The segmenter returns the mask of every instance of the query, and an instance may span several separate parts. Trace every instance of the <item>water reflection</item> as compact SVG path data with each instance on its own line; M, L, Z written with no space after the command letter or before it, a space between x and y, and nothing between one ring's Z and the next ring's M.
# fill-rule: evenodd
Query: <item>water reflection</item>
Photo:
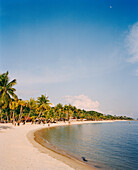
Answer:
M137 166L138 168L138 144L137 146L138 140L138 122L131 122L131 125L127 122L116 122L114 123L104 123L76 125L70 126L65 126L48 129L43 130L41 134L42 137L47 139L48 141L54 145L58 146L58 147L74 154L78 157L80 158L84 157L87 158L89 163L97 163L101 166L102 164L102 166L114 169L136 169Z

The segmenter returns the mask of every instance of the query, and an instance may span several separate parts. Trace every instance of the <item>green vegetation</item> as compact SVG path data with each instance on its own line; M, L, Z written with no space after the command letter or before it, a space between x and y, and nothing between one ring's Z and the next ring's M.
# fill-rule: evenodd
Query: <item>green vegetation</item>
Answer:
M8 72L1 74L0 75L0 122L12 122L12 123L16 122L20 123L21 122L32 121L32 122L36 121L40 121L40 120L44 122L48 120L52 122L65 120L67 121L71 119L84 120L132 120L132 118L124 116L117 116L107 115L94 111L87 111L79 109L78 110L75 106L69 105L64 105L64 106L60 103L53 107L50 106L51 104L47 96L46 95L42 95L36 100L32 98L31 97L29 101L23 101L22 99L18 99L18 98L15 93L16 89L12 87L16 84L16 79L15 79L10 82L9 81Z

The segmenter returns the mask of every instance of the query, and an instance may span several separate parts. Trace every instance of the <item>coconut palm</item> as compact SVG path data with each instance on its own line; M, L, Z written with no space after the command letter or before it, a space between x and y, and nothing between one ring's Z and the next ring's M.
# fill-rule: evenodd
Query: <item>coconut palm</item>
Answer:
M23 107L27 105L27 101L22 100L18 100L18 104L20 107L20 112L18 121L21 122L23 111Z
M64 108L63 108L66 115L66 119L69 120L69 106L68 105L64 105Z
M46 121L48 119L52 121L50 122L53 122L55 118L55 109L51 107L50 108L47 113L46 117Z
M69 106L69 119L71 119L73 115L73 112L74 108L70 103Z
M1 115L1 110L3 105L5 108L6 104L8 107L8 103L11 101L12 97L13 99L17 99L17 97L15 93L13 93L17 90L16 89L12 87L16 84L16 79L13 80L9 82L8 71L7 72L0 75L0 113Z
M26 122L30 116L31 112L37 108L37 104L36 106L37 102L34 100L36 99L30 98L30 100L27 105L28 106L30 110L28 115L25 121Z
M0 117L1 117L0 121L2 121L2 108L4 104L4 102L1 98L0 101Z
M37 118L38 118L42 115L41 114L45 112L45 110L49 110L50 108L51 103L50 102L47 96L45 95L40 95L42 96L37 98L38 100L37 99L38 107L39 114Z
M15 79L10 82L9 81L8 72L5 73L0 76L0 98L4 100L4 99L7 100L11 100L11 98L16 99L17 99L17 97L15 93L13 93L17 90L11 86L14 86L16 83L16 79Z
M13 123L15 122L15 110L16 110L18 106L18 102L16 101L11 101L9 104L10 109L13 111L13 117L12 115Z
M63 107L61 103L60 103L58 104L54 107L56 113L58 113L58 115L57 115L60 120L63 112Z

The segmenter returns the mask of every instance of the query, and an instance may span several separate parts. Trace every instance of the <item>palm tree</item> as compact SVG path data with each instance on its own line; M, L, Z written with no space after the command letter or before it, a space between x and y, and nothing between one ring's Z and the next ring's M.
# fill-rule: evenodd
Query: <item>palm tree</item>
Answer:
M73 115L73 111L74 107L70 104L69 105L69 117L68 115L69 119L71 119Z
M78 119L79 118L80 120L81 109L78 109L77 118Z
M26 122L30 116L31 112L36 109L37 106L36 103L35 99L31 98L30 99L29 103L28 101L28 106L30 110L28 115L25 121Z
M9 119L8 114L10 110L9 105L7 106L8 105L4 105L3 104L2 109L4 115L3 116L6 118L7 116L7 120L6 120L8 123ZM2 121L2 118L1 119ZM2 115L1 115L1 116L2 116Z
M0 121L2 121L2 110L1 112L3 105L4 107L4 102L0 97L0 117L1 117Z
M58 111L58 116L60 120L61 118L61 116L63 115L61 115L63 111L63 107L61 103L58 104L54 107L56 111L57 113Z
M7 105L8 107L8 104L11 100L12 98L16 100L17 100L17 97L15 93L13 93L17 90L16 89L12 87L16 84L16 79L13 80L9 82L8 71L7 72L0 75L0 113L1 115L1 110L3 105Z
M18 121L21 122L23 111L23 107L27 105L27 101L22 100L18 100L18 104L20 107L20 112Z
M40 117L42 113L44 113L45 110L49 110L50 108L51 103L50 102L47 96L45 95L40 95L42 96L37 98L38 100L37 99L38 106L39 114L37 118L39 118Z
M15 121L15 110L16 110L18 106L18 102L16 101L11 101L9 104L10 109L13 111L13 124Z
M69 106L68 105L64 105L64 110L66 115L66 119L69 120Z

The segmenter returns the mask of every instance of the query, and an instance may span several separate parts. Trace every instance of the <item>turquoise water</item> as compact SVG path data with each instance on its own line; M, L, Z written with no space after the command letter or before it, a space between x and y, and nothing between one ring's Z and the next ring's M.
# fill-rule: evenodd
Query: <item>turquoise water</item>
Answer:
M71 153L79 159L84 156L88 161L88 164L92 165L93 164L103 169L107 169L128 170L134 170L138 169L138 121L133 121L129 122L127 121L125 122L100 123L83 124L81 125L63 126L49 129L45 129L41 135L45 139L49 142L61 149L65 150L66 152Z

